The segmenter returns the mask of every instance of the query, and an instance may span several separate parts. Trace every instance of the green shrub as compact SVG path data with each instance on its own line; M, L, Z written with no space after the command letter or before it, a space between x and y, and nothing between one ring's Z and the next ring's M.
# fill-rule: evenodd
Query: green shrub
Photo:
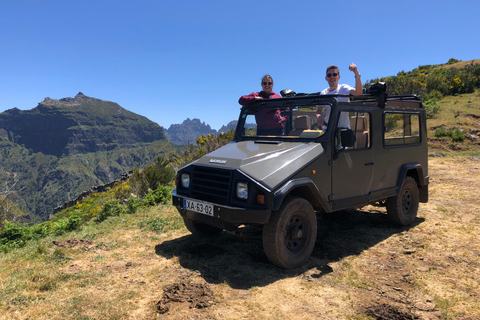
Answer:
M142 196L146 194L148 190L148 184L146 180L146 178L142 171L138 168L137 169L136 167L132 169L132 175L128 181L132 188L133 193L139 196Z
M446 127L440 127L435 130L435 137L439 138L444 137L450 137L453 142L462 142L465 140L465 136L463 132L458 128L453 129L455 130L449 129L444 128Z
M4 229L0 231L0 252L7 252L14 248L20 247L24 245L28 241L35 238L38 238L39 234L35 231L39 231L39 228L34 229L29 227L25 225L21 225L17 223L13 223L6 221L4 225Z
M170 165L169 160L162 156L158 156L153 164L146 166L143 172L147 183L150 190L154 190L160 185L166 185L172 182L175 177L175 171Z
M164 185L168 185L174 180L175 176L175 170L168 159L162 156L155 157L154 163L147 165L142 171L137 168L133 168L132 177L130 178L128 183L131 185L133 191L136 195L143 196L147 194L148 190L156 190L159 186Z
M126 213L126 209L124 206L120 205L118 199L106 201L101 210L97 215L94 220L97 222L100 222L111 216L117 216L123 213Z
M439 138L448 136L448 132L447 131L444 127L440 127L435 130L435 137Z
M128 201L127 206L127 213L132 214L134 214L141 205L141 200L139 197L135 196L131 196Z
M53 226L53 231L56 235L60 235L70 231L76 230L81 224L83 221L83 216L79 211L75 211L69 216L65 218L59 219L53 222L54 228Z
M440 105L437 104L435 100L429 100L424 103L424 107L425 105L427 119L430 119L435 118L435 117L441 110L442 109Z
M142 201L142 205L145 206L151 206L162 203L167 204L170 200L172 195L172 191L170 188L163 186L159 186L158 188L154 190L149 192L144 198Z
M463 142L465 140L465 136L463 132L458 128L457 128L453 131L451 131L450 136L453 142Z
M132 187L128 184L124 182L117 185L116 186L114 190L114 196L115 198L120 200L127 199L130 197L132 191Z
M4 229L0 231L0 245L4 245L8 242L13 242L18 240L22 238L24 234L24 228L21 226L17 224L6 221L4 225Z

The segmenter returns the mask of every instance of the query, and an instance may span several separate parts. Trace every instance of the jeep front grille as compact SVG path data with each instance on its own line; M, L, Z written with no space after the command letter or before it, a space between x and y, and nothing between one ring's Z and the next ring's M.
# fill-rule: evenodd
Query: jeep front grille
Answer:
M228 201L229 195L230 184L233 171L224 169L199 166L194 166L190 189L191 195L193 198L225 205Z

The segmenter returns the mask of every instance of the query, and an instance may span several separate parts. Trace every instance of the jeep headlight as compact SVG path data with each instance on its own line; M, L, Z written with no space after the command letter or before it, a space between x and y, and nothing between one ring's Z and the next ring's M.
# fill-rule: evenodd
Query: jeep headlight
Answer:
M248 199L248 184L245 182L238 182L236 188L236 196L240 199Z
M189 188L190 182L190 175L187 173L182 173L181 176L181 185L185 188Z

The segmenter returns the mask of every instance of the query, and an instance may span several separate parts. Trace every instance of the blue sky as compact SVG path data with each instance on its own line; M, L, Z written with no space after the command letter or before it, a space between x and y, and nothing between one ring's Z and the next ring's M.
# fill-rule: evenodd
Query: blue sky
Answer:
M446 63L450 58L466 61L480 58L480 44L478 33L478 17L480 2L476 0L438 1L423 0L385 1L269 1L187 0L137 1L3 0L0 5L0 112L15 107L24 110L32 109L46 97L57 99L75 96L79 91L91 97L115 102L127 109L144 116L168 129L171 124L181 123L187 118L197 118L216 129L232 120L237 120L239 110L238 97L259 90L262 76L267 73L273 76L275 93L287 87L297 92L318 92L327 86L324 76L326 66L334 64L341 68L341 83L354 84L353 74L348 71L348 65L355 61L364 81L411 70L421 65Z

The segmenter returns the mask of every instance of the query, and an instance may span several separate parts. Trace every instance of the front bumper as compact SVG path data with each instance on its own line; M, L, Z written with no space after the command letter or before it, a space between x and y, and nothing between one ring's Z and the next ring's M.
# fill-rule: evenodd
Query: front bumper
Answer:
M184 199L196 200L188 197L181 196L176 194L176 190L173 190L172 199L173 204L178 210L182 217L187 218L191 220L200 222L220 227L227 225L254 224L264 224L269 221L271 213L270 209L261 210L227 206L214 204L214 212L213 217L209 216L189 210L184 209Z

